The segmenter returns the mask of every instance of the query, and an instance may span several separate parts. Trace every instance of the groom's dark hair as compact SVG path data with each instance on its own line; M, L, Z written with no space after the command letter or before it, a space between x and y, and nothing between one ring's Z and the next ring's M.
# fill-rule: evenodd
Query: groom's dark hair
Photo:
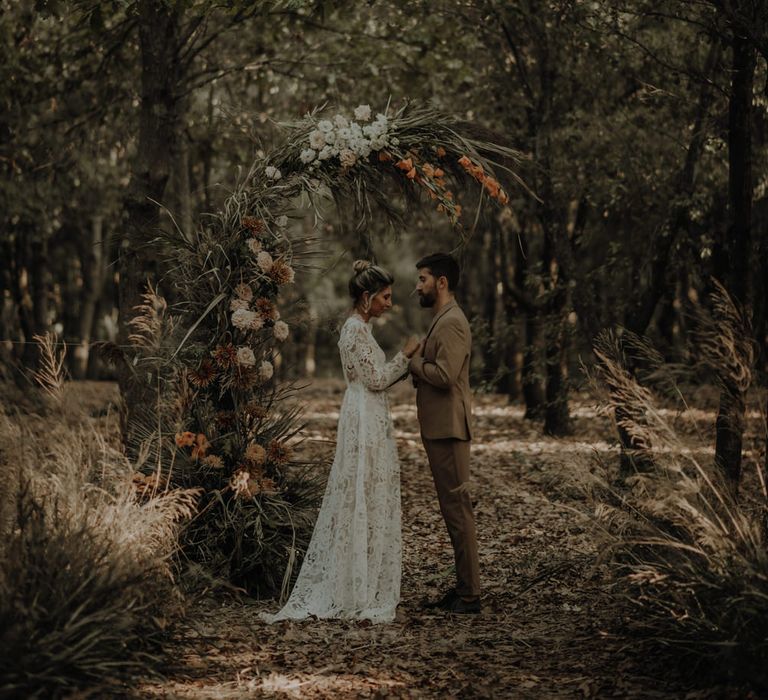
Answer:
M458 285L460 277L460 267L453 257L448 254L442 253L437 253L426 256L416 263L416 269L426 268L429 269L431 274L437 278L443 276L447 278L449 291L454 291Z

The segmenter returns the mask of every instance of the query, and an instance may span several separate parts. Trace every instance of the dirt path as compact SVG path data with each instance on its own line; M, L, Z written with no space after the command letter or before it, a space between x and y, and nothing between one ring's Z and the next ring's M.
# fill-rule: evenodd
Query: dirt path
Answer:
M610 591L604 570L596 564L596 540L577 509L584 507L569 484L568 473L588 469L595 455L611 456L611 427L587 398L573 404L576 437L561 441L542 437L539 429L523 419L521 407L508 405L502 397L481 397L476 406L477 432L472 460L484 589L482 616L455 617L420 610L419 601L448 587L453 579L451 554L430 477L420 445L411 390L403 386L393 398L398 445L402 461L404 558L402 601L395 623L375 627L345 622L282 623L271 627L257 620L258 611L276 608L275 602L253 602L211 597L195 605L176 640L168 682L141 687L142 697L185 698L302 697L483 698L620 698L725 697L722 688L691 693L669 677L654 677L647 659L639 659L620 632L622 608ZM318 382L304 394L311 439L306 449L332 456L336 416L341 396L338 383Z

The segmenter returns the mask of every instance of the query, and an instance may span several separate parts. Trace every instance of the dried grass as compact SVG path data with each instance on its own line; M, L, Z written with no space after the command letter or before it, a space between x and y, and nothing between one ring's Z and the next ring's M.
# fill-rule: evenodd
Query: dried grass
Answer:
M179 525L194 511L195 495L192 491L173 491L139 502L132 479L133 470L121 453L117 452L66 399L59 355L54 353L48 338L42 352L57 360L45 363L47 394L59 404L45 416L0 416L0 658L0 695L10 697L57 697L79 689L102 694L134 673L157 674L159 667L159 644L165 628L181 610L181 602L172 577L172 557L177 548Z
M712 464L703 463L687 446L659 409L654 394L626 370L614 336L606 334L598 345L599 373L608 392L607 404L619 412L622 427L638 446L652 456L652 469L629 477L622 487L609 482L606 469L599 469L585 482L594 507L594 519L606 541L606 555L614 567L618 589L638 607L631 628L640 643L662 646L683 658L706 662L708 671L764 686L768 681L764 663L768 653L768 544L766 537L768 494L760 467L751 482L756 488L742 504L734 501L730 487ZM741 317L722 289L715 302L718 325L700 325L696 337L700 349L713 368L744 385L750 353L743 351L748 342L737 334Z

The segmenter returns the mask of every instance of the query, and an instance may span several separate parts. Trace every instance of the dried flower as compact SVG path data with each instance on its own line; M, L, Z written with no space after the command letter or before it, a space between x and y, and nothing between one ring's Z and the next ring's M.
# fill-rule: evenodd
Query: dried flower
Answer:
M261 364L259 371L259 378L262 382L266 382L273 376L274 372L274 368L272 364L268 361L264 360Z
M316 129L309 134L309 143L311 148L318 151L323 148L326 144L326 137L325 132L319 129Z
M240 330L259 330L263 324L261 317L255 312L244 309L239 309L233 312L231 320L233 325Z
M248 471L244 469L238 469L231 477L229 484L236 496L242 498L249 494L248 486L249 486L250 475Z
M269 273L270 277L279 285L293 283L295 278L295 273L292 267L279 258L273 265Z
M317 153L314 149L310 148L301 150L299 157L302 163L306 164L310 163L315 160Z
M371 109L369 105L365 104L366 105L360 105L354 109L354 116L356 120L362 121L366 121L370 120L371 116Z
M355 165L357 158L355 152L348 148L345 148L340 151L339 156L340 162L343 167L351 167Z
M261 219L251 216L247 216L242 218L242 225L253 235L257 235L265 231L265 222Z
M238 298L250 302L253 298L253 291L250 285L244 283L240 283L233 289Z
M234 347L230 342L229 344L217 346L212 353L213 359L218 366L223 369L227 369L234 365L237 360L236 351Z
M273 263L273 259L269 252L265 251L260 251L257 256L257 263L259 267L264 273L268 273L272 267Z
M245 459L257 466L262 464L266 461L267 453L264 447L256 443L250 443L245 452Z
M402 170L407 172L413 169L414 165L411 157L406 159L402 159L396 163L396 167Z
M288 463L292 455L292 449L284 443L273 439L268 445L267 456L270 462L278 466L282 466Z
M195 444L193 446L191 454L191 458L195 460L199 458L205 457L207 451L210 445L205 435L201 433L197 433L195 440Z
M198 387L204 388L210 385L216 378L216 370L213 364L209 359L205 358L196 370L188 370L188 376L190 383Z
M279 314L275 306L272 301L265 297L261 297L255 301L255 308L264 320L276 320L279 318Z
M267 178L276 181L280 180L282 178L282 174L280 170L273 166L267 166L265 169L265 174Z
M249 303L247 300L239 298L233 298L230 303L230 310L234 312L240 310L249 310Z
M203 464L209 467L216 469L224 469L224 463L221 457L217 455L207 455L202 461Z
M445 157L446 156L446 152L445 148L441 146L437 146L436 151L437 156L441 158Z
M262 244L260 240L256 238L252 238L247 241L247 246L252 254L257 255L262 249Z
M242 367L251 367L255 366L256 360L255 356L251 348L243 346L237 348L237 363Z
M273 333L275 338L279 341L284 341L288 338L289 332L289 328L288 324L283 321L278 321L274 324Z
M179 448L190 446L194 444L195 440L195 433L188 431L184 431L184 432L176 434L175 439L176 443Z

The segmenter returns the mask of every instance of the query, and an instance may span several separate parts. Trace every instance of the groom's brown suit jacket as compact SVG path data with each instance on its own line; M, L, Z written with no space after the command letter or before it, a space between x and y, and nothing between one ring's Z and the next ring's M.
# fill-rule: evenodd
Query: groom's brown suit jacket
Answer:
M410 361L409 367L411 372L417 379L417 411L422 437L433 440L449 438L471 440L471 394L469 382L469 370L471 343L471 334L469 324L464 314L455 301L451 301L436 314L427 333L423 352L414 356Z

